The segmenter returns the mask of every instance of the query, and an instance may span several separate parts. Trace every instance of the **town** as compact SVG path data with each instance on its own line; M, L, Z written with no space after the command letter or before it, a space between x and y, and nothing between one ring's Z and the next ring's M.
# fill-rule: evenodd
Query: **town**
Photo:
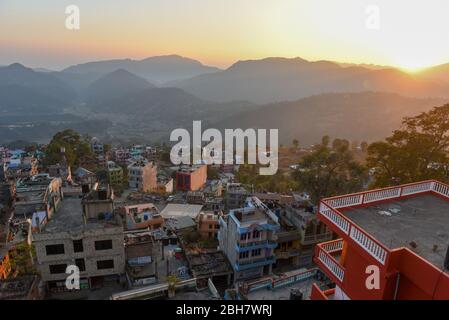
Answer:
M209 164L173 165L170 161L170 148L166 145L147 145L115 146L69 129L56 133L48 144L30 144L20 148L0 146L0 300L37 299L61 300L76 299L140 300L159 299L183 300L259 300L448 299L449 269L448 231L449 185L434 179L382 187L382 167L373 167L366 172L354 158L367 158L368 143L350 143L345 140L323 137L321 144L301 148L296 138L290 146L279 146L280 171L273 176L257 176L257 166L241 164ZM74 266L78 272L78 288L66 284ZM428 173L438 173L443 164L427 164ZM372 160L377 144L369 145L368 165ZM447 105L430 111L427 116L448 108ZM366 285L368 278L374 278L375 285ZM380 188L369 188L378 182Z

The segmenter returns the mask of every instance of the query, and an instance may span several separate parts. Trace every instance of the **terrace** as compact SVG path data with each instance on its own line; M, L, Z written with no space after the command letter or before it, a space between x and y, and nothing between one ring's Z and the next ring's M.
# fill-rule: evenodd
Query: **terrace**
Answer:
M343 241L350 239L353 243L372 257L373 261L383 266L387 266L389 257L394 249L406 247L438 268L442 268L449 240L449 186L434 180L422 182L364 192L321 200L319 213L320 219L326 222L342 239L329 242L318 245L316 251L316 258L333 276L335 282L341 284L344 278L345 268L338 263Z

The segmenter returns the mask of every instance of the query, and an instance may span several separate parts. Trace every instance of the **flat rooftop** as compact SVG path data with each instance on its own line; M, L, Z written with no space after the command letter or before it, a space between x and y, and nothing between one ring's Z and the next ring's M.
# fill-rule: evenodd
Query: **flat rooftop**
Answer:
M41 233L52 233L65 232L78 233L85 230L90 230L102 228L109 226L120 226L120 219L116 216L107 221L105 220L89 219L88 223L84 223L84 219L82 210L81 199L79 198L64 198L62 201L60 206L49 221L44 227Z
M370 234L387 247L391 249L406 247L433 264L439 268L443 268L443 264L447 249L449 245L449 202L429 193L411 198L400 200L394 200L389 202L353 209L340 209L343 214Z

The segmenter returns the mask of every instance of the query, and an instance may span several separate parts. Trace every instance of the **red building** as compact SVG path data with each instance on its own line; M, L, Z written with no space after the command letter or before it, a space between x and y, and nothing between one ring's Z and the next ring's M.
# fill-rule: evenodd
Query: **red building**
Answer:
M402 300L419 299L432 300L449 299L449 273L447 269L449 262L449 186L434 180L421 182L325 199L320 202L318 218L329 226L340 238L335 240L317 245L314 260L321 269L336 285L335 289L323 291L315 284L312 290L311 298L315 300L336 299L369 299Z
M179 191L196 191L200 189L205 185L207 178L207 165L196 165L192 166L182 166L176 173L176 189Z

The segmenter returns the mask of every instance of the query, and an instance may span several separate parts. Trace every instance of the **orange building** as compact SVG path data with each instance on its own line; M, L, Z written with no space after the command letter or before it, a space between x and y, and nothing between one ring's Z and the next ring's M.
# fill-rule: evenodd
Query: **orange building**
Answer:
M207 165L195 165L193 166L183 166L177 171L176 176L176 185L178 191L196 191L200 189L205 185L207 178Z
M217 235L219 230L219 218L222 214L221 212L211 211L204 211L199 214L197 218L197 229L202 239L217 239Z
M315 284L312 289L311 298L316 300L333 299L362 299L407 300L415 299L432 300L449 299L449 250L449 186L433 180L325 199L320 202L318 217L341 238L316 245L314 261L336 285L335 289L323 291Z

